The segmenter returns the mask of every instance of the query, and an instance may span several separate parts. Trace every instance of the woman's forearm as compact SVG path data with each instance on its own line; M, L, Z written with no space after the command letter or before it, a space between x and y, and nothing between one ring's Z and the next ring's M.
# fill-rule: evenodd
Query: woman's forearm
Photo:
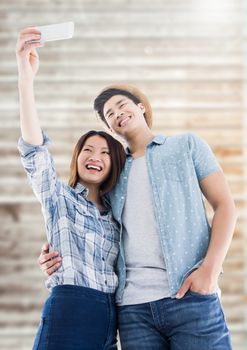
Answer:
M41 145L43 142L43 137L38 116L37 110L35 104L35 100L33 82L23 82L19 81L20 117L20 124L22 137L24 141L30 144L35 145Z
M41 37L40 33L36 28L28 27L21 31L19 34L16 47L16 53L18 68L18 82L19 92L20 114L20 126L23 140L32 145L41 145L43 142L43 136L35 104L34 87L34 79L39 67L39 57L36 49L43 47L45 45L39 41Z

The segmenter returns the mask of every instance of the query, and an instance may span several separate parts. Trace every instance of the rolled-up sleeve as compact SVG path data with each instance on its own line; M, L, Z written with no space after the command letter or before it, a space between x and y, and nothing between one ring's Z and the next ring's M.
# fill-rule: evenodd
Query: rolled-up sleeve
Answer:
M18 144L18 149L20 153L22 163L27 174L28 180L38 200L41 204L46 219L52 218L54 207L57 201L60 181L58 181L53 159L50 154L47 147L50 143L50 139L48 138L47 134L43 132L43 144L39 146L32 145L27 143L21 138L19 139Z
M188 142L189 148L194 165L198 181L200 181L211 174L217 172L222 171L221 167L215 156L212 151L208 144L206 142L196 135L192 133L188 133Z

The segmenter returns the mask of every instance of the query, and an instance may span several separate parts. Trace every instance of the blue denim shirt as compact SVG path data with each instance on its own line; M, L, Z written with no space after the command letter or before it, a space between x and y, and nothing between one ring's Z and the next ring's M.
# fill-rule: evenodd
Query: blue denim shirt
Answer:
M157 228L160 238L168 275L168 279L171 297L175 297L176 293L187 276L202 263L209 245L211 228L208 222L199 183L202 179L215 172L222 171L209 146L196 135L188 133L176 136L166 137L161 135L155 136L151 143L147 146L146 157L148 172L152 189L152 197ZM125 165L117 185L110 194L114 218L122 225L121 220L126 197L128 178L133 158L128 151ZM119 279L119 283L116 295L116 302L121 302L126 279L126 271L122 237L120 243L120 253L118 259L117 270Z

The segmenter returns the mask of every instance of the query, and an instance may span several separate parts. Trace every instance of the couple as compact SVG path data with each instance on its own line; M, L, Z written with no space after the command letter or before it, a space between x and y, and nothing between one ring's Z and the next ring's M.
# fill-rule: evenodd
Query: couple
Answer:
M41 203L46 225L49 248L43 250L40 259L41 268L48 274L47 286L51 292L45 304L33 349L58 349L103 350L117 349L116 332L118 327L122 350L231 350L230 338L218 294L218 278L222 269L222 265L231 241L236 218L234 203L220 166L207 144L195 135L189 133L171 137L152 134L152 112L148 100L137 88L127 85L113 85L105 88L95 99L94 108L110 131L123 138L129 147L125 153L121 144L107 133L91 131L81 137L75 147L70 168L70 177L68 185L63 184L57 177L52 159L47 148L48 136L41 130L35 104L33 83L39 64L37 49L45 45L39 43L40 33L34 28L27 28L20 33L16 49L19 73L20 113L22 136L18 145L25 170L36 196ZM212 227L209 226L203 202L203 194L214 210Z

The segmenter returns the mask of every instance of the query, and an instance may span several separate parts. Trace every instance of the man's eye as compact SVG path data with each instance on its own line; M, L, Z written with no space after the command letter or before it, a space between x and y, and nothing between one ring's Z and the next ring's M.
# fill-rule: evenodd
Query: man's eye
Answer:
M126 104L124 103L120 105L120 109L121 108Z
M111 113L108 115L108 119L109 118L113 117L113 113Z

